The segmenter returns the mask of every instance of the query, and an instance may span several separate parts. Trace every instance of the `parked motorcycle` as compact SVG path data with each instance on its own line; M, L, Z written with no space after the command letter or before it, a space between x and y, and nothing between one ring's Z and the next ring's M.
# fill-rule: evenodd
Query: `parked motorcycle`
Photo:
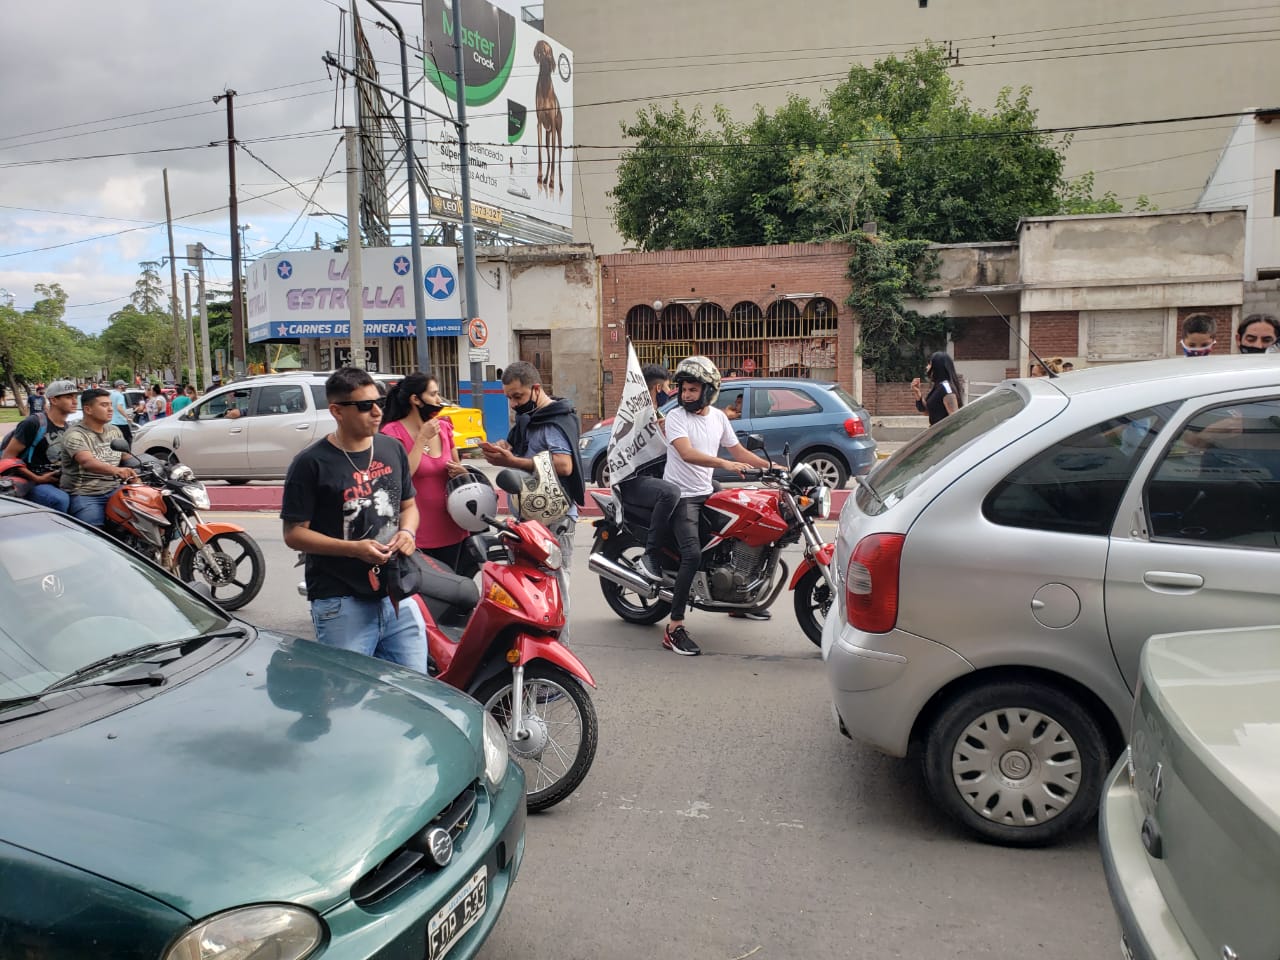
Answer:
M594 759L598 740L597 718L587 687L597 685L583 662L557 639L566 622L556 571L563 559L556 537L540 522L485 518L494 532L473 535L466 546L482 561L480 586L428 558L432 570L419 593L412 596L426 620L430 674L474 697L492 714L506 734L510 753L526 772L528 811L544 810L569 796L583 781ZM521 492L516 476L505 470L498 478L499 485L510 493Z
M767 610L787 584L794 593L794 610L802 631L816 645L820 645L823 623L837 589L838 575L833 565L834 543L824 542L815 525L830 516L831 492L809 465L800 464L792 468L748 469L742 478L758 481L766 488L737 487L715 491L703 505L700 520L701 557L688 602L695 609L716 612L752 612ZM643 553L651 513L622 503L614 496L592 493L604 515L595 524L596 536L587 567L599 576L602 593L610 608L623 620L637 624L654 624L670 614L673 582L681 558L673 545L663 551L664 582L656 583L647 578L636 561ZM793 576L781 556L782 548L804 540L804 557ZM747 441L749 449L764 450L763 438L753 434Z
M241 526L229 522L205 522L197 511L211 507L207 490L188 465L168 463L146 453L132 454L125 440L114 440L112 448L124 454L120 464L136 470L140 482L122 485L111 496L105 505L106 531L184 581L207 584L212 599L227 611L237 610L251 602L259 594L265 579L265 559L258 544Z

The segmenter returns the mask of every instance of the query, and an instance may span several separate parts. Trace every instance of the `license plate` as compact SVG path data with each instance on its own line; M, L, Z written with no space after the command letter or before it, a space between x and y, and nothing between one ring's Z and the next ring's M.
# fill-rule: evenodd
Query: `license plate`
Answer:
M468 881L451 896L449 900L430 920L428 926L428 960L441 960L464 934L481 919L485 911L487 899L487 867L482 866Z

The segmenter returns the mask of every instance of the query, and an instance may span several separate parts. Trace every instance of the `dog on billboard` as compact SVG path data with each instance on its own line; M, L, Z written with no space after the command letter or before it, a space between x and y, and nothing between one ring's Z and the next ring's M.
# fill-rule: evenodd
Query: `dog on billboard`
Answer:
M539 70L535 94L538 142L538 165L537 184L549 190L555 189L558 172L560 176L560 192L564 191L562 163L563 144L561 108L553 84L555 58L551 45L543 39L534 46L534 58ZM543 170L543 157L544 143L546 148L547 164L545 177Z

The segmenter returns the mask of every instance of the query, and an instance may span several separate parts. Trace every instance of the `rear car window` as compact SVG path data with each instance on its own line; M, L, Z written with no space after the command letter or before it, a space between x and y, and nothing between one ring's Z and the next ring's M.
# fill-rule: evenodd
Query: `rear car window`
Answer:
M1020 413L1026 405L1024 397L1012 388L1001 388L990 391L978 400L963 407L914 439L877 467L859 486L856 496L856 504L866 515L877 515L891 507L963 447Z
M1015 469L989 492L983 504L983 515L995 524L1054 532L1109 536L1123 494L1141 457L1178 405L1169 404L1133 412L1103 421L1058 442Z
M839 386L835 386L830 389L830 392L841 400L850 410L857 411L861 409L861 405L852 395Z

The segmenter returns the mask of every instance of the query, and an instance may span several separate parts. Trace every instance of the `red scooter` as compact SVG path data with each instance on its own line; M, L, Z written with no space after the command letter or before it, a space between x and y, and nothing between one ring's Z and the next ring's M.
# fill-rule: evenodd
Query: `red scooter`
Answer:
M539 811L560 802L581 784L593 761L599 739L596 713L586 686L596 686L593 677L577 656L558 640L565 621L559 583L553 574L563 560L556 537L540 522L486 518L495 532L473 535L465 548L482 561L480 587L428 557L431 575L425 576L421 591L404 602L416 602L426 622L430 674L476 698L505 731L511 755L526 772L528 811Z

